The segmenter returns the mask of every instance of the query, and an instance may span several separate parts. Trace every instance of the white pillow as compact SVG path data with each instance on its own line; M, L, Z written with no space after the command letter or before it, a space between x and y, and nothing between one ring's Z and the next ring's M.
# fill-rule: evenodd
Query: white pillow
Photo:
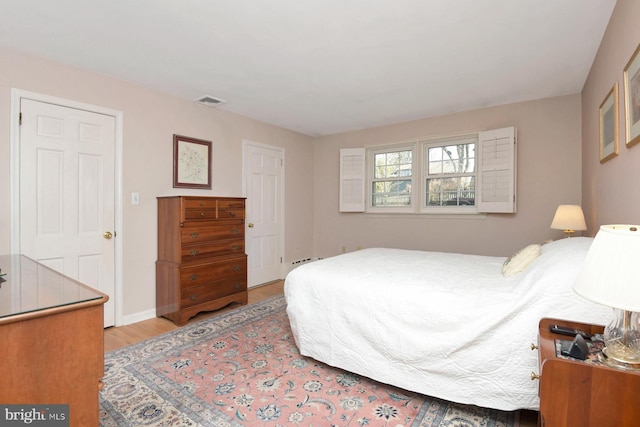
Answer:
M503 265L502 272L504 276L510 276L515 275L521 272L541 254L541 244L531 244L506 259Z

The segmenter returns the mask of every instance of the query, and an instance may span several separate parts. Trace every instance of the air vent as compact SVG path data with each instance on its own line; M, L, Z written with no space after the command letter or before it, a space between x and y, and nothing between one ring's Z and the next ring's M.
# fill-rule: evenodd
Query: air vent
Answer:
M217 106L227 102L224 100L207 95L206 95L197 100L197 102L209 106Z

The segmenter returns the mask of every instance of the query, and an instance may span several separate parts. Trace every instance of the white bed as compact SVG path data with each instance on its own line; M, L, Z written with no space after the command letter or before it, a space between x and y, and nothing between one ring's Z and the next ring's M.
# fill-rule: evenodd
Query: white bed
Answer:
M571 287L592 240L583 236L547 243L541 247L541 254L517 275L506 277L501 273L505 258L458 254L375 248L349 253L303 265L290 272L285 281L285 294L293 335L301 353L333 366L412 391L456 402L505 410L538 409L537 382L530 379L531 372L538 372L536 351L530 350L530 344L536 342L538 321L545 316L601 324L607 323L612 314L610 308L592 303L574 293Z

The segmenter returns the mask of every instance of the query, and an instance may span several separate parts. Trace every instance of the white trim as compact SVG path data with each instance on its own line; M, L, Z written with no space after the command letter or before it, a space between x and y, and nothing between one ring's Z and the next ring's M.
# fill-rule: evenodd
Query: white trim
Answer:
M12 88L11 93L10 125L11 159L10 171L11 187L11 238L10 247L12 253L20 253L20 219L19 145L20 139L19 116L21 100L26 99L107 115L115 117L115 144L114 169L115 179L114 188L115 230L118 236L115 240L114 266L115 292L114 300L115 320L115 326L121 326L123 321L123 280L122 259L124 234L123 236L122 173L123 121L123 112L99 106L38 93Z
M156 317L156 309L154 308L152 309L143 311L124 316L121 323L117 326L123 326L151 319Z
M322 257L312 257L314 258L309 258L305 260L294 262L287 262L285 265L285 274L283 277L283 279L292 271L297 268L305 264L311 263L323 259Z
M281 224L279 238L279 244L280 252L278 255L281 260L284 260L285 246L285 197L285 183L284 183L286 175L285 169L286 165L285 148L261 143L248 140L243 140L242 153L243 160L242 163L243 167L242 176L242 192L244 197L247 197L247 178L246 174L248 169L247 163L249 160L246 155L248 146L252 146L276 151L281 154L282 162L280 185L280 194L281 194L279 210L281 217ZM281 279L285 277L286 273L288 272L283 262L281 262L279 273Z

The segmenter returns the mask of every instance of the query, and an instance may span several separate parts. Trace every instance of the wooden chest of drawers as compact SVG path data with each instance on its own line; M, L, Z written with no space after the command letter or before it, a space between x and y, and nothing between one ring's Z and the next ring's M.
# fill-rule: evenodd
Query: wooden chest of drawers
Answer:
M158 258L156 264L156 315L168 318L178 325L183 325L193 316L202 311L216 310L234 302L247 304L247 259L244 242L245 198L217 197L175 196L173 197L158 197Z

